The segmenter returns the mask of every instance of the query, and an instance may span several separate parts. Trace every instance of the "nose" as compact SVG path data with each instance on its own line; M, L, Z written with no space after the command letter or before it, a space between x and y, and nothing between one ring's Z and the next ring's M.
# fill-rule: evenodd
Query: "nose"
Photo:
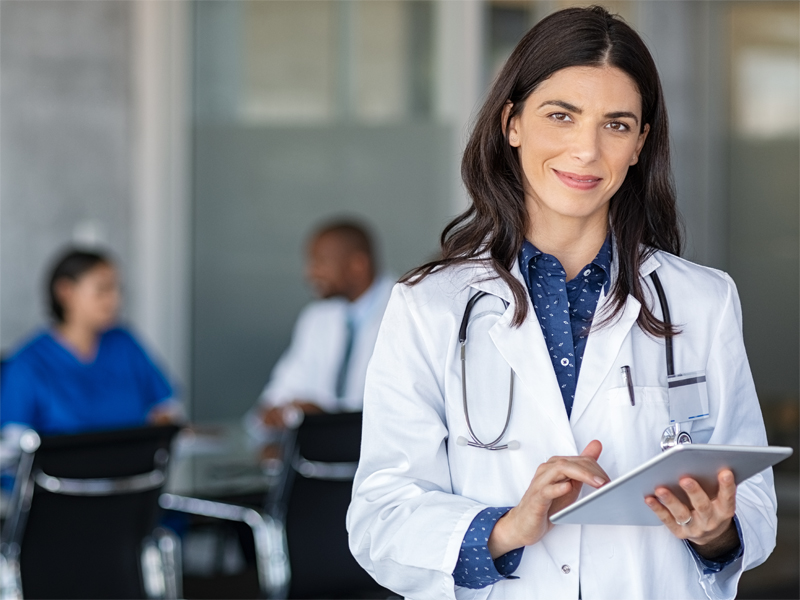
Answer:
M600 137L596 128L592 126L585 126L576 128L574 140L573 141L571 155L583 164L588 164L598 159L600 152Z

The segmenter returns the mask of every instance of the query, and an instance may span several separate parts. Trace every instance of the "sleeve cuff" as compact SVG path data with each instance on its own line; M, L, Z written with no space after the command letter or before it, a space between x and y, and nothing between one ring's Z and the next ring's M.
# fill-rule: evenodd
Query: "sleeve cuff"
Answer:
M478 513L469 526L462 543L457 563L453 573L455 585L472 589L481 589L504 579L516 578L511 575L517 568L520 562L524 548L513 550L493 561L488 548L488 541L495 524L504 515L509 511L511 507L490 507Z
M710 575L718 573L739 559L744 554L744 542L741 527L738 516L734 516L734 521L739 539L739 543L737 547L730 551L713 559L708 559L704 558L698 554L688 541L684 540L686 546L701 567L704 575Z

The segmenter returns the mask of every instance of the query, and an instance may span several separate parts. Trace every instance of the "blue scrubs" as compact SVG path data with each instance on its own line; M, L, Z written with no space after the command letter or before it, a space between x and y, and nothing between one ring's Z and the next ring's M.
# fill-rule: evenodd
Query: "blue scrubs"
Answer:
M85 363L47 331L38 334L5 362L0 383L0 426L15 424L29 426L43 434L62 434L140 426L146 424L148 414L154 406L171 398L174 392L165 377L129 332L121 328L114 328L102 334L95 359Z

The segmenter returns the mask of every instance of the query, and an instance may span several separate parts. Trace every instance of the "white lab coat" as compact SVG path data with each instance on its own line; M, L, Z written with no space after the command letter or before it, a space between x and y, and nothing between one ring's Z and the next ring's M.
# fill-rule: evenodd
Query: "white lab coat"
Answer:
M347 519L351 550L359 562L381 584L412 599L468 598L575 599L584 599L733 599L741 572L762 563L776 545L776 501L771 469L739 485L736 510L744 537L744 556L717 575L705 575L683 542L663 527L555 526L540 542L525 548L515 580L504 580L478 591L454 586L452 575L465 532L476 514L488 506L514 506L520 501L539 465L555 455L576 455L594 438L604 444L599 463L613 480L660 453L660 435L668 423L664 341L646 336L635 323L641 304L630 296L619 318L612 325L593 331L588 338L571 415L568 419L545 341L529 300L529 316L519 328L510 326L515 304L509 289L485 267L476 265L443 270L412 287L397 284L390 300L367 375L362 453ZM706 370L710 417L692 424L694 443L767 445L765 430L743 344L740 305L735 285L728 275L658 251L641 266L655 313L661 315L649 275L656 268L665 289L673 321L683 332L673 341L676 373ZM481 289L510 302L508 308L492 299L502 316L477 320L492 325L471 330L467 347L471 421L479 439L491 441L501 432L507 409L509 364L515 374L515 398L507 439L521 442L518 450L489 451L455 444L458 436L468 436L462 404L458 330L467 299ZM637 402L633 408L619 371L624 364L631 367ZM516 262L512 274L523 281ZM601 295L598 314L607 300Z
M387 275L376 279L367 291L352 304L342 297L315 301L306 306L299 316L294 328L291 343L274 368L270 379L260 396L260 404L268 406L278 406L295 400L310 401L329 412L361 410L367 366L372 355L379 328L395 280ZM347 332L346 326L348 310L357 313L358 321L345 382L345 392L342 398L336 397L336 381L343 358Z

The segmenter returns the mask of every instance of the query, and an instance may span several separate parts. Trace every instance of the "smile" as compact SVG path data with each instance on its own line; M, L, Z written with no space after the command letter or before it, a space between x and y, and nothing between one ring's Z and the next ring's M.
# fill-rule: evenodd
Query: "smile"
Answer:
M568 172L564 172L553 169L554 172L565 185L574 189L587 190L592 189L598 185L602 178L589 175L582 175Z

